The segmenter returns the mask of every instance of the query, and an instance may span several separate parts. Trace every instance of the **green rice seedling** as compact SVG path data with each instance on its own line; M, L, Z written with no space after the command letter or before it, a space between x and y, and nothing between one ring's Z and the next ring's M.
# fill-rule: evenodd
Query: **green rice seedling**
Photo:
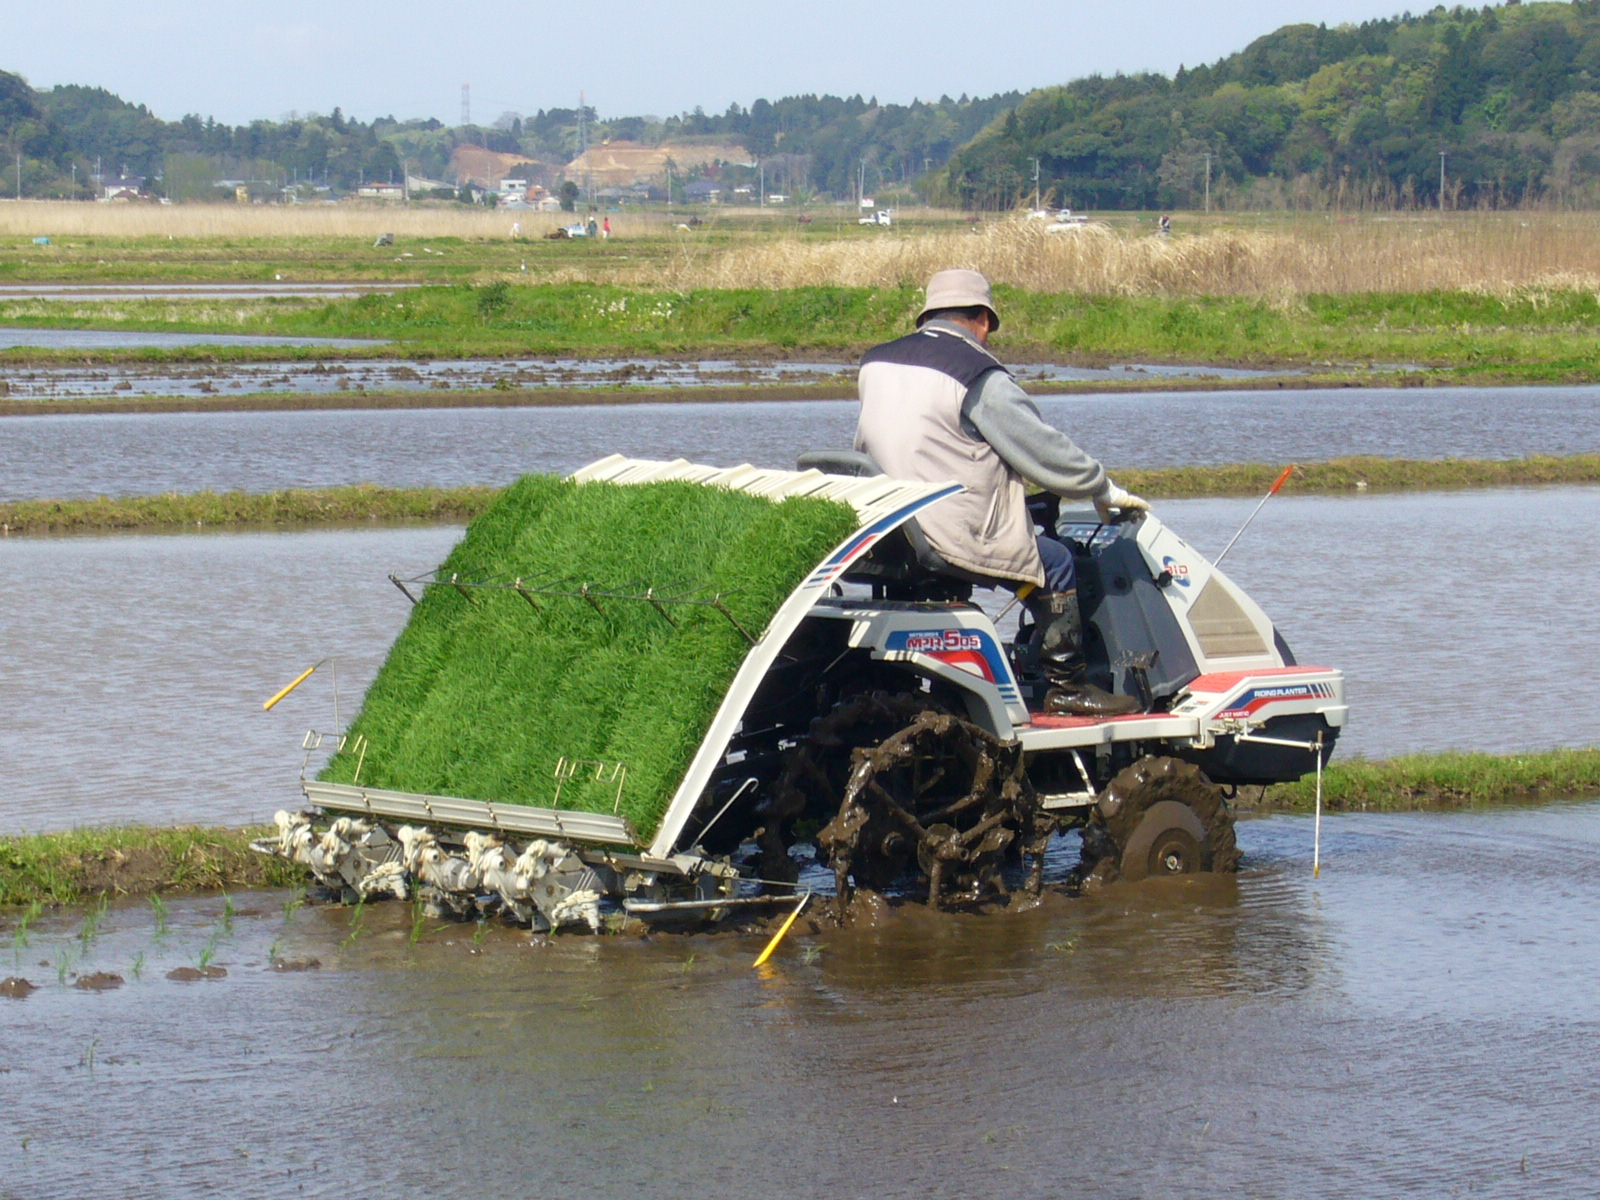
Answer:
M419 897L415 897L411 905L411 927L407 945L416 946L425 932L426 914L426 903Z
M79 934L79 939L83 953L87 954L90 946L97 935L101 924L108 910L108 900L103 895L98 902L85 910L83 921Z
M75 960L70 946L64 944L58 950L55 962L58 982L64 985L72 969Z
M801 959L804 964L811 965L820 960L826 945L805 945L801 951Z
M35 900L28 904L13 934L13 940L14 959L19 959L21 951L27 948L30 943L29 928L31 924L43 911L42 902Z
M214 929L206 944L201 950L197 958L197 966L203 972L209 968L217 953L220 932Z
M283 906L284 917L286 922L291 921L295 915L304 905L306 901L306 890L302 887L297 887Z
M131 967L131 972L136 979L141 978L145 963L146 957L144 951L139 951L134 956Z
M349 924L350 928L349 932L340 942L341 949L346 949L353 945L365 930L365 910L366 900L363 896L352 909Z
M488 931L488 923L485 919L481 918L477 920L474 932L470 941L474 947L478 947L482 945L486 939Z
M158 938L164 935L168 929L169 910L167 905L159 893L153 893L150 898L150 904L156 920L155 935Z
M849 507L812 498L774 502L742 493L677 482L646 485L576 484L549 476L527 476L511 487L471 525L438 572L443 580L564 580L530 602L511 587L428 587L370 689L350 732L365 738L363 759L353 737L322 773L328 781L361 783L375 787L549 807L554 803L558 759L622 764L626 771L619 797L616 783L575 777L561 790L560 807L623 815L643 840L651 837L749 646L743 629L759 633L791 590L856 524ZM641 597L651 587L661 596L697 587L722 596L732 619L710 606L668 603L666 616ZM641 598L589 601L576 593L581 584Z
M223 911L221 921L221 927L224 933L231 934L233 927L233 920L237 910L229 894L225 891L222 896L223 902Z

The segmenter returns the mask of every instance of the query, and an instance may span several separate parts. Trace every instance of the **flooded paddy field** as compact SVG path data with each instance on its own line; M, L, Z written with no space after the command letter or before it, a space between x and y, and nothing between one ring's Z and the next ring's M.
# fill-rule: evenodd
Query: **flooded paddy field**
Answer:
M370 482L397 487L507 484L526 472L568 472L609 453L788 468L804 451L850 446L858 407L852 399L836 401L650 404L599 407L491 408L74 415L0 421L0 499L71 498L237 489L252 492ZM1600 386L1492 389L1362 389L1040 397L1042 413L1108 464L1149 467L1220 463L1309 461L1359 454L1409 458L1492 458L1589 453L1600 445Z
M330 671L324 671L271 714L260 703L309 664L337 654L341 712L346 722L410 610L386 575L414 576L434 567L460 535L454 527L271 532L11 539L2 542L0 652L8 666L0 678L0 759L9 765L0 833L111 823L248 824L298 802L299 739L307 727L334 729ZM1600 587L1600 566L1582 552L1600 520L1600 488L1570 487L1431 494L1279 498L1230 554L1226 570L1268 611L1301 660L1338 666L1347 672L1352 717L1338 752L1373 757L1456 748L1504 752L1600 743L1600 712L1588 703L1600 644L1600 614L1588 600ZM1199 549L1215 555L1253 506L1249 500L1188 500L1160 504L1161 518Z
M1128 887L1074 900L1054 895L1032 912L970 918L899 908L877 927L815 934L803 920L771 965L750 969L764 934L536 938L498 926L413 924L410 906L300 907L287 892L198 898L42 915L19 938L15 911L0 917L0 971L37 985L24 1000L0 995L0 1192L21 1197L197 1197L518 1195L843 1197L1592 1196L1597 1083L1593 997L1600 983L1591 917L1599 900L1600 803L1457 814L1343 815L1326 821L1322 879L1310 878L1310 821L1281 817L1242 824L1243 875Z
M733 385L853 385L855 363L751 360L589 359L534 359L406 360L184 364L31 365L0 369L7 397L14 401L90 398L189 397L220 395L326 395L342 392L418 393L445 390L524 390L544 388L703 388ZM133 346L258 345L370 346L384 343L339 339L214 338L210 335L157 335L0 329L0 349L34 346L54 348L128 348ZM1031 363L1015 369L1025 383L1119 381L1153 379L1233 380L1297 373L1221 367L1169 365L1114 365L1101 368ZM164 339L148 343L137 340L147 337ZM101 344L96 338L120 339Z
M27 348L57 350L107 350L209 346L252 347L295 346L357 348L384 344L381 340L260 335L171 333L106 330L39 329L15 327L0 327L0 350ZM13 372L0 370L0 381L10 381Z

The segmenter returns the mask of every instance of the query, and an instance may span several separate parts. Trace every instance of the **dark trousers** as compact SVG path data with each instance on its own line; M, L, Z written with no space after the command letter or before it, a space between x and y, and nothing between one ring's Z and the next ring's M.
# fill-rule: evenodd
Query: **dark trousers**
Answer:
M1070 548L1060 541L1045 535L1037 535L1037 543L1044 570L1045 582L1042 591L1050 594L1075 590L1076 584L1074 557Z

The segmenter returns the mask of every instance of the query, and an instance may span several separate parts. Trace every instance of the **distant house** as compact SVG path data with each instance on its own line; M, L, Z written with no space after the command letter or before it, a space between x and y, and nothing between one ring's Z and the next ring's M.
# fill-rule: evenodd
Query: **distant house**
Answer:
M384 200L404 200L406 196L406 190L404 184L391 182L374 182L361 184L357 193L360 198Z
M145 190L145 177L132 177L120 176L101 179L99 199L104 202L141 200L151 198Z
M688 201L714 204L719 202L722 192L720 185L716 181L703 179L690 182L684 188L684 193Z

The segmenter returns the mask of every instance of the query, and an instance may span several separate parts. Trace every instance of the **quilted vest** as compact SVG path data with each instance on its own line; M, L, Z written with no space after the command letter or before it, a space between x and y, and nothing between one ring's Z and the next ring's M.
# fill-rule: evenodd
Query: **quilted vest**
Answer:
M861 405L854 447L871 455L889 477L903 480L960 483L966 490L926 509L916 518L931 546L950 564L983 576L1043 586L1044 578L1022 478L981 438L968 433L962 426L961 411L968 390L988 371L1006 369L974 341L935 325L872 349L864 355L857 380Z

